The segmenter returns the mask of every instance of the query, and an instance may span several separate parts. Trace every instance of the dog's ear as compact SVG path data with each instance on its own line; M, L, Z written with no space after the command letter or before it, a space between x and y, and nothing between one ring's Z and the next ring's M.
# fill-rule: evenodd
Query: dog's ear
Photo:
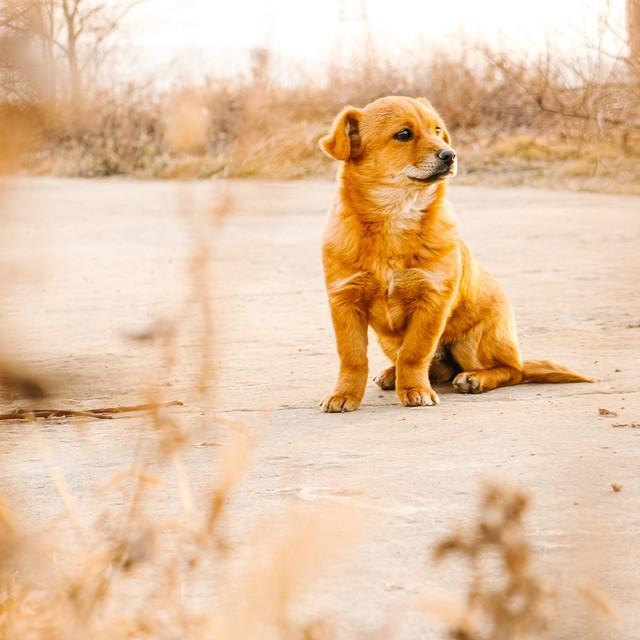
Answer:
M423 104L436 115L442 127L443 138L447 144L451 145L451 138L442 118L433 106L431 102L427 98L423 97L420 97L416 99Z
M361 115L361 111L354 107L350 106L344 108L335 118L331 128L330 132L319 140L319 146L328 156L334 159L342 161L357 157L361 151L361 141L359 129Z

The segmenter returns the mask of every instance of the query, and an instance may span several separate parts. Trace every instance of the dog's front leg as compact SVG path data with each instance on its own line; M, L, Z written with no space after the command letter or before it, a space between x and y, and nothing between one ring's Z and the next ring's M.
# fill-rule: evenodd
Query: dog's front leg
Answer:
M368 361L367 357L368 301L371 291L371 284L368 277L355 277L339 287L329 288L329 299L340 363L338 379L333 393L325 397L321 404L323 411L332 413L337 412L353 411L359 407L364 393L368 375Z
M435 287L429 275L419 270L412 269L404 273L399 282L395 284L392 298L401 297L408 314L405 333L397 355L396 366L396 392L402 404L406 406L431 406L439 403L439 398L429 382L429 366L436 351L450 312L454 295L450 287Z

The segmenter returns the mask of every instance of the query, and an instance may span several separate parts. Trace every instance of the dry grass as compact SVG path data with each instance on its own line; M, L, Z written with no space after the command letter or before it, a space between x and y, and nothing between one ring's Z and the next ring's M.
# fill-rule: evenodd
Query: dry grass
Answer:
M529 541L525 527L525 517L530 505L530 497L520 488L494 482L485 484L476 518L469 527L458 529L438 542L433 549L432 559L437 565L446 560L458 559L466 565L468 577L464 597L459 601L430 597L421 603L424 610L441 621L445 626L447 637L453 640L522 640L526 638L557 637L564 624L574 619L577 610L569 608L586 604L588 614L595 614L611 623L619 621L616 607L606 595L592 584L574 582L561 588L547 568L545 573L540 567L536 568L537 559L534 545ZM598 637L586 626L580 630L580 638ZM571 600L575 592L582 598L582 604ZM620 491L619 485L612 485L614 491ZM575 575L579 574L579 569L574 567Z
M110 504L91 516L72 492L38 421L23 426L64 507L64 517L40 522L35 530L22 523L18 510L4 500L0 505L0 637L4 640L70 640L87 638L117 640L176 638L235 640L254 638L294 640L331 638L331 625L329 619L298 620L292 613L292 607L354 535L355 522L350 512L334 508L294 509L263 515L264 521L232 543L228 538L229 506L251 462L257 435L244 425L215 419L215 405L211 390L215 372L211 364L215 349L210 301L212 247L208 240L211 229L227 213L229 204L223 199L201 219L184 200L184 219L193 231L193 254L183 313L165 326L159 337L160 365L149 377L149 384L142 389L151 404L142 407L148 418L137 419L138 435L132 435L133 463L96 487L98 504ZM171 337L183 330L188 318L202 330L202 349L192 390L205 410L200 424L185 422L174 405L166 406L163 392L180 356ZM220 446L211 451L216 479L199 500L189 481L184 455L203 434L215 434ZM195 585L209 585L216 576L216 598L203 604L188 598ZM165 497L173 492L177 497L176 505ZM161 515L153 510L159 502L164 504ZM28 516L29 504L21 506Z
M564 188L573 190L636 194L640 193L640 132L633 131L624 136L619 132L609 137L594 134L590 136L578 131L567 133L560 131L547 131L543 133L525 132L502 132L466 146L462 145L463 160L465 168L459 179L459 183L539 187Z
M245 433L229 438L219 457L220 476L207 505L183 504L182 514L167 520L153 520L146 512L146 501L164 488L159 475L141 461L114 477L101 491L102 500L119 491L126 500L121 512L109 508L88 524L46 448L40 448L53 481L67 509L68 527L65 535L54 539L32 534L19 523L14 511L6 503L0 512L0 548L3 552L0 570L0 636L6 640L92 638L128 639L139 638L214 638L234 640L249 638L308 638L318 621L299 623L291 619L290 607L349 535L343 514L321 510L292 512L278 515L279 526L247 543L247 548L231 549L223 536L225 507L237 485L253 442ZM186 598L186 587L215 572L212 562L225 573L214 602L198 607ZM170 452L171 456L180 456L180 446Z
M265 521L233 543L227 537L228 509L250 463L257 436L244 425L215 419L213 354L215 350L211 286L212 232L232 207L227 194L221 193L210 211L196 211L185 192L182 207L184 221L191 231L193 247L184 307L176 317L155 325L160 362L142 389L150 404L135 408L144 411L147 418L137 419L138 435L132 435L133 462L96 488L98 504L111 504L90 515L71 491L34 409L20 415L31 422L23 426L64 507L64 516L29 527L22 519L18 509L3 498L0 504L0 637L4 640L40 640L177 638L235 640L250 638L304 640L332 637L329 619L297 620L291 612L292 606L353 536L355 522L350 513L336 508L290 509L283 513L264 514ZM180 356L174 338L189 322L200 330L200 364L193 382L194 397L200 398L201 424L186 423L163 393ZM220 446L212 450L216 480L199 500L189 481L183 455L203 433L214 432ZM197 604L188 597L194 585L210 584L213 576L219 577L215 600ZM190 126L174 133L174 143L186 149L192 139ZM124 408L114 407L96 413L86 412L77 419L93 419ZM175 492L177 504L166 503L165 495ZM165 500L161 515L153 512L154 506ZM29 503L22 505L23 515L29 515Z
M234 79L210 78L201 86L158 93L151 88L131 86L88 95L82 108L57 104L42 128L44 145L38 153L30 153L24 166L28 172L76 176L130 175L165 178L182 177L207 178L212 176L290 178L333 175L333 166L319 151L316 143L337 111L347 102L359 106L385 94L428 95L450 126L461 161L461 182L546 186L640 193L640 84L622 62L605 73L579 74L575 61L559 58L552 65L546 58L518 61L482 45L460 54L445 52L413 52L411 65L400 66L368 59L339 74L302 79L294 87L277 81L270 72L268 52L263 52L251 75Z
M120 503L121 507L107 506L90 516L72 492L36 417L40 415L32 405L18 417L32 421L23 426L64 507L64 517L39 522L36 529L23 522L18 509L4 498L0 501L0 637L4 640L40 640L177 638L236 640L251 638L317 639L328 637L328 620L296 621L291 614L291 606L353 534L351 514L333 509L294 510L269 516L269 524L256 527L259 535L246 532L246 543L231 544L224 533L229 519L228 506L250 463L257 436L243 425L216 420L212 389L215 376L211 261L213 232L232 208L228 195L221 192L210 211L196 211L186 191L182 192L182 214L192 236L192 257L184 306L176 316L154 324L154 330L140 339L157 339L160 363L140 390L149 403L138 407L147 417L138 420L138 435L132 435L133 463L96 488L98 504ZM163 392L179 358L175 338L191 322L200 332L200 362L192 388L200 401L202 424L186 424ZM190 485L183 455L204 430L214 430L219 446L214 449L215 482L200 501ZM175 104L164 135L172 150L193 151L201 134L201 108L190 97ZM34 379L8 360L0 370L0 383L33 402L43 394ZM29 150L31 119L19 117L14 122L13 139L17 142L0 149L6 171L14 169ZM223 575L214 601L196 605L188 599L189 587L210 580L213 575ZM171 489L167 484L172 475L178 502L175 515L152 515L153 508ZM89 420L131 408L113 407L95 412L53 411L64 419ZM28 503L20 508L30 516Z
M407 50L400 64L372 55L350 61L348 68L336 68L283 81L274 74L269 50L255 49L250 73L232 78L212 77L197 85L161 91L149 85L94 88L86 77L77 85L85 87L82 97L71 103L62 96L52 102L48 78L65 78L69 70L53 56L47 68L38 68L22 52L43 39L41 19L24 8L30 4L8 0L1 7L21 8L17 25L0 28L0 119L11 126L0 129L0 147L10 150L3 160L25 150L21 165L26 172L72 176L128 175L165 178L253 177L296 178L333 175L333 165L318 151L317 142L338 110L349 103L360 107L381 96L395 94L429 97L447 121L461 160L460 182L564 187L593 190L640 193L640 65L636 52L624 57L606 50L601 42L585 42L576 54L550 50L539 56L513 55L482 43L469 43L456 50ZM602 37L621 38L605 11L600 17Z
M444 619L449 629L448 634L454 640L496 640L525 638L540 634L548 625L549 594L542 581L533 571L533 551L525 536L523 520L528 504L528 498L522 491L499 485L489 485L485 487L477 520L470 530L458 532L442 540L434 549L433 558L437 563L451 556L461 557L467 564L470 576L465 602L448 606L428 604L428 608ZM498 577L487 575L487 560L494 560Z
M0 369L0 384L31 402L24 411L9 417L26 421L22 426L64 507L64 515L31 527L24 523L18 508L3 498L0 502L0 637L4 640L50 640L175 638L237 640L250 638L308 640L332 637L329 619L297 620L291 613L293 603L311 586L316 575L324 572L332 557L348 543L356 528L351 512L335 508L295 509L263 516L265 521L233 543L227 538L228 509L250 463L258 435L244 425L215 417L215 346L212 261L215 232L233 206L228 193L219 191L210 210L200 211L191 200L190 191L178 185L183 220L193 241L184 304L174 316L157 321L138 340L153 341L158 347L158 364L139 391L149 400L145 405L82 411L37 409L42 390L22 368L6 360ZM70 489L38 417L72 420L93 420L131 409L143 411L143 418L136 418L137 435L132 435L133 462L96 488L98 504L109 504L90 515ZM181 356L175 342L181 331L197 331L200 354L191 388L201 410L197 421L186 422L165 392ZM175 101L160 135L173 152L197 152L204 123L199 95L189 94ZM199 499L189 480L184 455L204 433L219 445L211 450L216 480ZM29 151L31 119L14 120L14 143L0 149L7 170L14 170ZM195 585L210 584L213 576L220 577L214 601L196 604L188 597ZM177 495L177 505L165 500L167 493ZM24 516L30 516L28 503L21 506ZM162 515L152 512L164 500ZM83 433L78 431L79 447L83 445Z

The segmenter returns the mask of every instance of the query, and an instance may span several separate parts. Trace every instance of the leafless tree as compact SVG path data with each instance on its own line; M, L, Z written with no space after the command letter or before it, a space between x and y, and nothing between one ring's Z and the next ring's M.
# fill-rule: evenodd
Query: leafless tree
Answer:
M68 98L75 102L81 101L84 93L86 76L90 72L95 73L107 58L126 15L142 0L0 0L0 31L6 35L30 32L33 40L38 42L50 92L55 93L56 89L61 89Z
M55 44L61 49L68 64L70 95L73 100L81 99L83 91L83 82L88 69L96 71L105 60L114 42L114 37L119 30L125 17L141 0L45 0L49 5L53 5L52 16L52 31Z
M24 54L26 42L30 28L31 16L29 8L8 2L1 2L0 7L0 88L4 97L19 95L21 68L25 60Z

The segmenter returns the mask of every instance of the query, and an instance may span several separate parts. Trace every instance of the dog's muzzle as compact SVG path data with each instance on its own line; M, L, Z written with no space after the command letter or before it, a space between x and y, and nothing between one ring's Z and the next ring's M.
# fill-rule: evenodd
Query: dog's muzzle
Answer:
M456 155L453 149L447 149L440 151L437 155L438 159L447 165L451 166L455 160Z
M456 158L456 155L453 149L444 149L439 152L433 157L418 166L410 165L405 168L402 173L411 180L419 182L428 183L434 182L453 174L453 169Z

